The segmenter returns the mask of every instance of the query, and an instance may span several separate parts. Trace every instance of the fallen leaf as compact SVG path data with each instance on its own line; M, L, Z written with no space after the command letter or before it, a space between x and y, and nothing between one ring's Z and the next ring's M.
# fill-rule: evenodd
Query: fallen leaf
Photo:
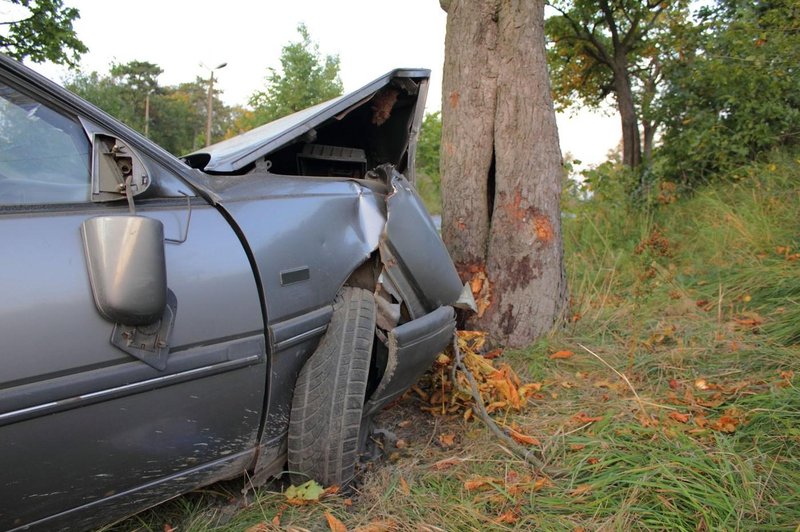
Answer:
M343 505L347 507L351 507L353 504L353 500L350 498L346 498L342 501L343 503Z
M427 393L426 393L420 388L416 384L411 386L410 390L417 394L423 401L428 401L429 397Z
M545 477L539 477L534 483L533 487L533 491L538 491L547 486L551 486L553 484L552 483L549 478Z
M570 446L570 450L576 451L584 449L587 446L584 444L571 444Z
M398 439L395 443L395 447L398 449L402 449L406 448L408 444L407 443L404 439Z
M340 490L340 486L338 485L333 485L326 488L325 489L321 497L324 497L333 495L337 494Z
M401 477L400 475L399 482L400 488L403 493L403 494L407 496L411 494L411 491L409 486L407 482L402 475Z
M573 416L574 420L582 424L591 423L599 421L604 418L601 416L595 417L591 417L587 415L587 414L583 412L579 412Z
M503 348L496 348L482 355L485 359L492 360L501 356L503 352Z
M595 465L595 464L599 463L599 459L595 457L590 457L587 459L587 463L591 465Z
M587 494L591 492L592 488L591 484L583 484L572 490L569 493L570 496L576 496L574 497L581 496Z
M397 423L398 428L406 428L412 425L412 420L404 420Z
M549 358L552 360L563 359L567 359L573 356L575 354L571 351L567 350L560 350L550 355Z
M495 484L504 485L504 480L494 477L475 477L475 478L468 480L464 483L464 488L469 491L472 491Z
M710 427L714 430L722 432L731 433L735 432L737 427L741 422L741 420L733 416L729 415L722 415L720 419L710 425Z
M441 445L446 448L452 447L454 445L455 435L454 433L449 433L445 434L441 434L438 436L438 440Z
M505 408L509 406L508 401L496 401L486 405L486 411L490 414L498 410Z
M390 520L381 520L377 521L373 521L366 525L356 528L353 532L388 532L393 531L398 529L397 522Z
M451 363L451 361L450 357L449 357L443 353L440 353L436 359L436 363L440 365L445 366Z
M690 420L691 415L687 413L671 412L669 415L670 418L678 422L682 423L686 423Z
M754 312L745 312L738 316L734 317L733 320L734 325L736 328L755 329L759 326L764 323L764 318Z
M289 503L295 505L302 505L318 501L324 492L324 489L315 480L310 480L298 486L291 485L285 490L284 495Z
M511 438L520 443L538 446L542 443L536 438L532 436L524 434L510 427L506 426L505 428Z
M512 510L508 510L497 517L494 521L497 523L501 523L512 524L516 522L518 518L516 513Z
M433 467L437 470L444 470L449 468L463 461L463 459L456 457L449 457L451 458L446 458L438 461L433 464Z
M347 532L346 526L338 519L329 512L327 510L324 514L331 532Z
M268 532L269 528L266 522L261 522L245 529L245 532ZM167 528L168 524L164 526L164 532L169 532L173 529L170 527L168 531Z
M695 387L699 390L705 390L710 389L706 380L701 378L697 378L695 382Z

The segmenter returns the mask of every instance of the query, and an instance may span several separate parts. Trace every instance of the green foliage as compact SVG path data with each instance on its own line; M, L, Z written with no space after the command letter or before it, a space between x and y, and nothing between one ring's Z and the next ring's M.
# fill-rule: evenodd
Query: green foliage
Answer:
M800 286L796 272L800 257L800 223L797 219L795 205L800 193L800 159L797 154L775 153L768 161L737 168L736 175L719 176L724 183L697 189L690 197L680 198L669 194L670 187L662 186L649 209L632 208L627 200L628 194L619 184L627 178L610 173L605 180L587 185L593 193L580 200L571 200L564 232L565 254L570 257L572 290L586 300L578 303L577 312L585 315L598 313L588 302L597 297L629 298L641 305L632 317L642 323L661 321L665 308L676 305L668 300L706 301L721 305L713 310L728 324L717 322L716 326L727 335L732 327L747 339L739 342L766 348L800 345L800 308L797 304ZM733 319L754 312L764 320L754 335L750 329L740 330Z
M437 214L441 212L441 195L440 172L439 168L442 130L441 113L438 111L425 115L421 128L416 153L417 190L431 213Z
M205 130L207 111L207 95L208 81L198 77L195 81L182 83L176 86L160 86L157 80L163 69L150 62L132 61L124 64L112 64L108 75L95 72L74 74L66 83L66 87L128 125L143 133L147 131L150 138L170 152L180 156L205 145ZM220 140L231 126L233 112L219 100L219 93L215 91L212 102L214 117L212 133L212 141ZM149 101L149 124L145 124Z
M625 109L630 109L642 129L645 157L649 156L658 124L657 105L664 69L680 52L684 35L692 29L687 0L675 0L644 2L621 0L600 1L594 0L549 0L548 4L557 13L546 20L545 29L548 40L548 63L556 108L564 109L577 106L598 107L603 105L609 95L614 94L618 111L625 118ZM631 139L623 159L631 166L638 166L640 154L629 151L638 151L639 139Z
M89 50L77 36L73 28L73 22L80 17L78 9L64 6L62 0L4 0L24 8L28 11L21 19L2 21L7 28L3 35L0 35L0 51L18 60L28 59L38 63L48 61L73 67L77 66L80 55Z
M266 88L253 94L249 102L254 110L253 114L245 118L239 128L245 130L272 121L343 94L343 87L339 75L340 63L338 55L328 55L322 57L317 43L313 42L307 28L303 23L296 28L300 36L300 41L289 43L283 47L280 58L281 71L269 67L266 82Z
M720 2L716 9L704 12L702 20L703 32L697 36L696 51L669 69L662 116L664 123L663 146L660 151L663 174L691 184L708 181L717 172L726 172L755 158L773 148L796 142L800 131L800 43L800 6L793 0L750 1L726 0Z

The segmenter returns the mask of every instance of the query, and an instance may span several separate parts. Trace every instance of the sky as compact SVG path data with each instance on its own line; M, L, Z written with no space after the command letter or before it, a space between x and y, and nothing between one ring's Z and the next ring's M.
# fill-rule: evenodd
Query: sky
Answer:
M263 87L268 67L278 68L281 48L289 42L298 40L297 24L305 23L313 40L318 43L322 54L338 54L341 62L340 75L346 91L354 90L395 67L420 67L431 69L431 82L426 110L435 111L441 107L441 87L446 17L437 0L260 0L194 0L64 0L65 4L79 9L81 17L74 26L79 37L90 49L81 59L81 70L107 72L110 64L139 60L156 63L165 71L159 80L163 86L209 76L209 69L224 62L228 65L215 72L215 86L223 91L222 96L224 103L244 105L253 92ZM615 114L582 111L557 115L562 152L571 154L585 163L599 163L620 141L620 124ZM65 77L67 70L53 65L29 65L57 82Z

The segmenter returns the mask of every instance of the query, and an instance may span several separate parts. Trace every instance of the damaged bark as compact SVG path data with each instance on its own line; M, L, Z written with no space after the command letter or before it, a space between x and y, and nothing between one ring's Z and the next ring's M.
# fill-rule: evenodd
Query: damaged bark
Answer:
M479 311L467 321L469 326L486 330L494 341L509 346L523 346L553 327L565 308L567 292L564 272L559 203L561 188L561 157L545 59L542 0L450 0L441 4L448 14L442 104L443 127L442 152L443 237L463 281L471 283Z

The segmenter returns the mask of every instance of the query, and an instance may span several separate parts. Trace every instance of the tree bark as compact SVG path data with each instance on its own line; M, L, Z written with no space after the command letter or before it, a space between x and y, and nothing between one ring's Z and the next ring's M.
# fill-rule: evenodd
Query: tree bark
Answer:
M516 347L524 346L551 328L561 316L566 302L566 292L559 206L562 172L560 151L545 56L543 24L544 0L447 0L448 13L443 88L442 116L443 124L441 164L443 205L443 238L464 281L470 282L480 311L469 320L469 325L486 330L494 342Z

